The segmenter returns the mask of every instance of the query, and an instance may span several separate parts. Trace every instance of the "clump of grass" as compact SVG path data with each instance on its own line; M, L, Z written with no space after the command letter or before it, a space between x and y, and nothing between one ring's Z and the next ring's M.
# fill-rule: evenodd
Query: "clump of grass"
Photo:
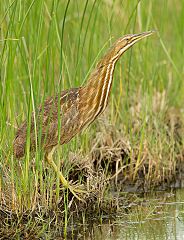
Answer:
M102 125L102 129L99 129L99 133L95 139L93 151L94 159L97 159L98 165L107 166L106 172L111 174L110 179L115 179L117 186L121 183L121 190L127 189L127 182L129 187L133 185L134 192L142 190L146 191L157 187L162 188L169 187L172 181L176 179L178 175L180 167L183 161L183 145L182 140L184 128L183 127L183 116L181 110L173 107L167 107L165 92L161 93L155 92L152 103L149 109L150 110L143 114L146 98L142 98L137 104L133 101L133 105L129 107L133 122L127 134L125 125L121 124L119 130L114 126L108 124L104 124L107 115L103 117Z

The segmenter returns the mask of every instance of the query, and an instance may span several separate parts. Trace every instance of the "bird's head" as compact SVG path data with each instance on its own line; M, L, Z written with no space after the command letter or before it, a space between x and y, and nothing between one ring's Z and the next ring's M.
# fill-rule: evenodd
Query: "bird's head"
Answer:
M144 38L149 36L156 32L154 31L147 31L149 32L145 32L137 34L129 34L124 36L120 38L114 43L113 48L113 59L119 58L123 53L137 42Z

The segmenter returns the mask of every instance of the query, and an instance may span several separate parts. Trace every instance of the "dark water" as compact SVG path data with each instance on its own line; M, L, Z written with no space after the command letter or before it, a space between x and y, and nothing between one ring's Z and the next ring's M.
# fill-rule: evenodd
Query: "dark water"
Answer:
M124 239L137 240L150 239L148 240L156 239L163 240L161 239L174 240L180 240L184 239L184 189L180 189L169 192L158 192L151 194L146 194L137 197L137 201L133 204L129 206L126 210L120 207L118 215L112 220L108 220L106 215L102 216L102 220L101 223L94 223L83 227L84 229L82 234L78 233L77 239L89 239L100 240L104 239L111 240L117 240ZM73 238L76 239L76 236Z

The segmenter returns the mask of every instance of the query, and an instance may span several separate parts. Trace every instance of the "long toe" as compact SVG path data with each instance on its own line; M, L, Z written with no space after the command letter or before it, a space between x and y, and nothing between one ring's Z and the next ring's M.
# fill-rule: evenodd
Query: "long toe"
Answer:
M84 185L72 185L73 188L75 192L80 193L87 194L88 193L87 189L86 191Z
M79 194L83 193L87 193L88 192L82 189L76 188L75 187L70 185L68 188L70 191L78 200L83 202L86 203L86 202L83 198L79 197Z

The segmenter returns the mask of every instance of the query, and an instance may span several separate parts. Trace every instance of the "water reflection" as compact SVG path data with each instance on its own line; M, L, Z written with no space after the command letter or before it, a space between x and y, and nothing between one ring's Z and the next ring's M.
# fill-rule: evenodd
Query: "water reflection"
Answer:
M136 204L129 209L127 214L123 209L119 213L115 220L100 224L94 224L89 227L89 225L85 230L85 234L79 238L89 240L93 239L98 240L104 239L109 240L118 240L122 239L135 240L142 240L146 239L153 240L151 239L168 240L180 240L184 239L184 190L176 190L174 194L172 193L161 192L157 193L151 195L147 194L143 196L139 200L139 204Z

